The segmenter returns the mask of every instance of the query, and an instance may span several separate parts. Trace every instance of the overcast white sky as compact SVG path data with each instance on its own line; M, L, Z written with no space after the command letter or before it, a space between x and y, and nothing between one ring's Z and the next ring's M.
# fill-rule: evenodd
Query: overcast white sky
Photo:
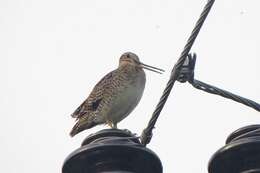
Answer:
M119 128L126 128L139 135L147 123L159 99L169 77L171 69L179 56L194 25L207 0L80 0L76 1L62 0L0 0L0 76L1 80L0 91L0 110L1 118L0 135L1 139L0 146L0 172L17 173L50 173L61 172L61 167L66 156L76 149L87 135L106 127L100 126L84 132L71 139L68 134L74 123L70 115L87 96L101 77L118 66L119 56L126 51L131 51L137 54L143 62L152 65L165 69L167 72L163 75L147 72L147 79L146 88L142 99L138 106L131 115L119 124ZM156 125L152 142L147 146L155 151L161 159L165 173L177 172L184 173L206 173L208 161L215 151L223 145L226 138L231 132L246 125L259 123L260 119L259 113L252 109L220 97L204 93L193 88L188 84L176 83ZM259 47L260 43L259 0L216 0L215 4L202 29L192 49L198 56L195 74L196 78L254 100L260 102L260 59Z

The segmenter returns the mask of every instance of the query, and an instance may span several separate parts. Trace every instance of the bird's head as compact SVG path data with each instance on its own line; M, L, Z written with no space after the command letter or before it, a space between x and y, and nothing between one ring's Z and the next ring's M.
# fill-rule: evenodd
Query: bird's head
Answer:
M141 62L140 61L137 55L131 52L127 52L123 54L122 54L119 61L119 66L127 65L131 65L136 67L139 68L149 70L154 72L162 74L160 73L164 72L164 70L148 65L145 64Z

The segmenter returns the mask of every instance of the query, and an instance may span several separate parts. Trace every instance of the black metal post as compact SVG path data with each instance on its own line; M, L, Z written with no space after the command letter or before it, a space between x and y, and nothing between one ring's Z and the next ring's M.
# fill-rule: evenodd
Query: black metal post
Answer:
M239 129L234 132L228 137L226 141L226 145L217 151L212 157L209 163L208 168L208 173L260 173L260 125L251 125Z
M81 147L70 154L66 159L63 165L62 173L124 173L162 173L162 167L161 162L157 155L152 151L142 145L137 137L129 131L125 130L113 129L106 129L98 132L87 137L83 142Z

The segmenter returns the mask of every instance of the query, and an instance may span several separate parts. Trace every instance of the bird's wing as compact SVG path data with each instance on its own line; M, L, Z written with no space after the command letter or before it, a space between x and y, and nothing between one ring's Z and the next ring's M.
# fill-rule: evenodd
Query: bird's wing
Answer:
M79 118L83 115L87 114L96 110L97 110L98 107L104 96L104 89L108 86L112 79L115 73L115 70L106 75L97 83L88 97L74 112L74 113L70 115L74 118Z

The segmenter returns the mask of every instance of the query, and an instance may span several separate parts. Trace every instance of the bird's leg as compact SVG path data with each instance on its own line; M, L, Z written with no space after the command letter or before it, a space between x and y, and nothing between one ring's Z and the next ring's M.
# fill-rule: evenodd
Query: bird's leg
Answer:
M112 128L113 128L113 123L110 121L108 121L106 122L109 127Z
M107 123L106 121L107 125L113 129L117 129L117 123L113 123L112 121L107 121Z
M112 123L112 129L117 129L117 123Z

